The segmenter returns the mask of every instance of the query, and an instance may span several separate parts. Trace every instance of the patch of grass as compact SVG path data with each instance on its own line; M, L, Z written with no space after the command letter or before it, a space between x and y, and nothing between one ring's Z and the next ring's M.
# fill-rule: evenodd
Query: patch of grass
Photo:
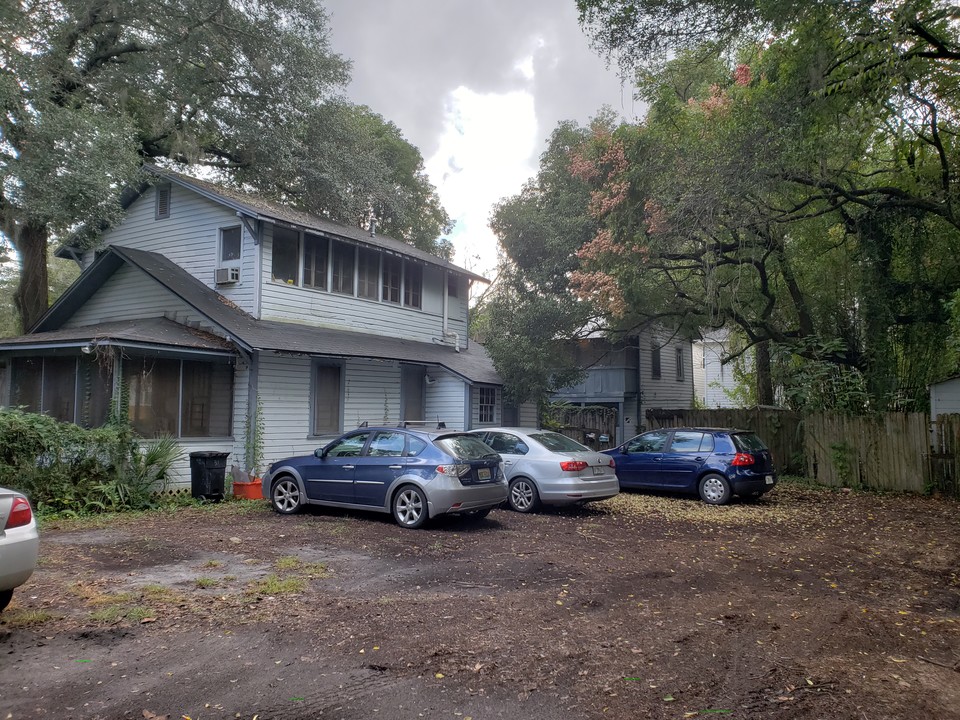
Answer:
M43 610L22 610L20 611L8 612L3 615L3 624L7 627L13 629L20 628L35 627L62 617Z
M207 577L201 577L196 579L195 584L196 587L202 589L216 587L219 583L218 579Z
M286 571L298 569L302 564L302 560L295 556L284 556L275 561L274 566L279 571Z
M147 599L154 602L175 602L180 599L180 595L170 588L163 585L152 584L141 587L142 595Z
M204 563L202 567L209 568L218 568L223 566L225 564L221 561L212 559Z
M129 609L126 614L126 618L132 622L138 623L146 618L155 616L155 612L150 608L140 606L136 606Z
M276 575L270 575L263 579L252 583L248 591L249 594L274 595L294 594L302 591L306 584L305 580L298 578L281 578Z
M125 616L125 609L119 606L113 605L96 610L89 615L92 621L106 623L113 623L117 622Z

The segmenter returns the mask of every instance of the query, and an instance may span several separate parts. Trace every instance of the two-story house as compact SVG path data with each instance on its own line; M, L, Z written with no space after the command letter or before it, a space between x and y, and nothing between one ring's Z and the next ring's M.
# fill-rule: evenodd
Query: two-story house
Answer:
M292 454L311 453L325 436L367 424L399 424L409 420L452 429L470 429L502 423L501 381L484 349L468 339L469 285L484 278L398 240L320 218L180 174L157 170L157 182L126 194L124 220L103 232L97 251L68 246L57 251L61 257L72 257L85 269L27 336L0 340L0 401L89 427L102 424L113 410L124 412L142 436L174 435L185 452L208 450L232 453L229 462L249 466L247 437L260 426L264 465ZM186 460L177 469L178 483L190 482Z
M655 326L613 343L602 337L589 338L572 344L566 350L574 356L576 365L586 371L586 376L580 384L557 391L551 399L578 405L611 407L617 410L616 444L622 442L648 427L645 420L647 410L659 408L688 408L693 406L693 362L691 340L663 327Z

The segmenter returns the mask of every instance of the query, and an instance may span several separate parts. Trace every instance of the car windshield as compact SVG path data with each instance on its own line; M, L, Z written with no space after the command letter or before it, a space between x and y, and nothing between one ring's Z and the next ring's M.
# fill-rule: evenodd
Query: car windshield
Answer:
M766 446L755 433L739 433L732 435L734 443L738 450L742 452L761 452L767 450Z
M536 441L547 449L553 452L590 452L589 448L559 433L547 432L549 433L539 433L530 435L530 438Z
M436 440L436 445L455 458L461 460L469 460L486 459L498 456L491 448L474 435L461 435L445 436Z

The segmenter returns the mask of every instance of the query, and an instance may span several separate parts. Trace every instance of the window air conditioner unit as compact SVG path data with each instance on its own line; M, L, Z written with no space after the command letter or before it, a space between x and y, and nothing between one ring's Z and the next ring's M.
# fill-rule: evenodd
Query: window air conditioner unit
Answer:
M216 268L215 280L217 284L231 284L239 281L239 268L237 267Z

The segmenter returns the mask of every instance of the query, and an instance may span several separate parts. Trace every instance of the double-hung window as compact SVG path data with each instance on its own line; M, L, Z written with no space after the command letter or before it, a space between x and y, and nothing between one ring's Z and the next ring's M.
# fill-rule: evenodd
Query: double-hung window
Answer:
M328 251L329 241L325 238L318 237L307 233L304 238L303 263L303 286L323 290L327 290L328 258Z
M675 351L676 363L676 377L677 381L684 381L684 356L683 349L678 347Z
M661 347L655 341L651 343L650 350L650 357L651 375L652 379L657 380L661 379Z
M478 423L489 424L496 422L496 406L497 392L496 388L490 387L480 387L477 392L478 414Z
M312 431L314 435L341 432L341 369L340 365L322 364L315 364L313 378L313 416Z

